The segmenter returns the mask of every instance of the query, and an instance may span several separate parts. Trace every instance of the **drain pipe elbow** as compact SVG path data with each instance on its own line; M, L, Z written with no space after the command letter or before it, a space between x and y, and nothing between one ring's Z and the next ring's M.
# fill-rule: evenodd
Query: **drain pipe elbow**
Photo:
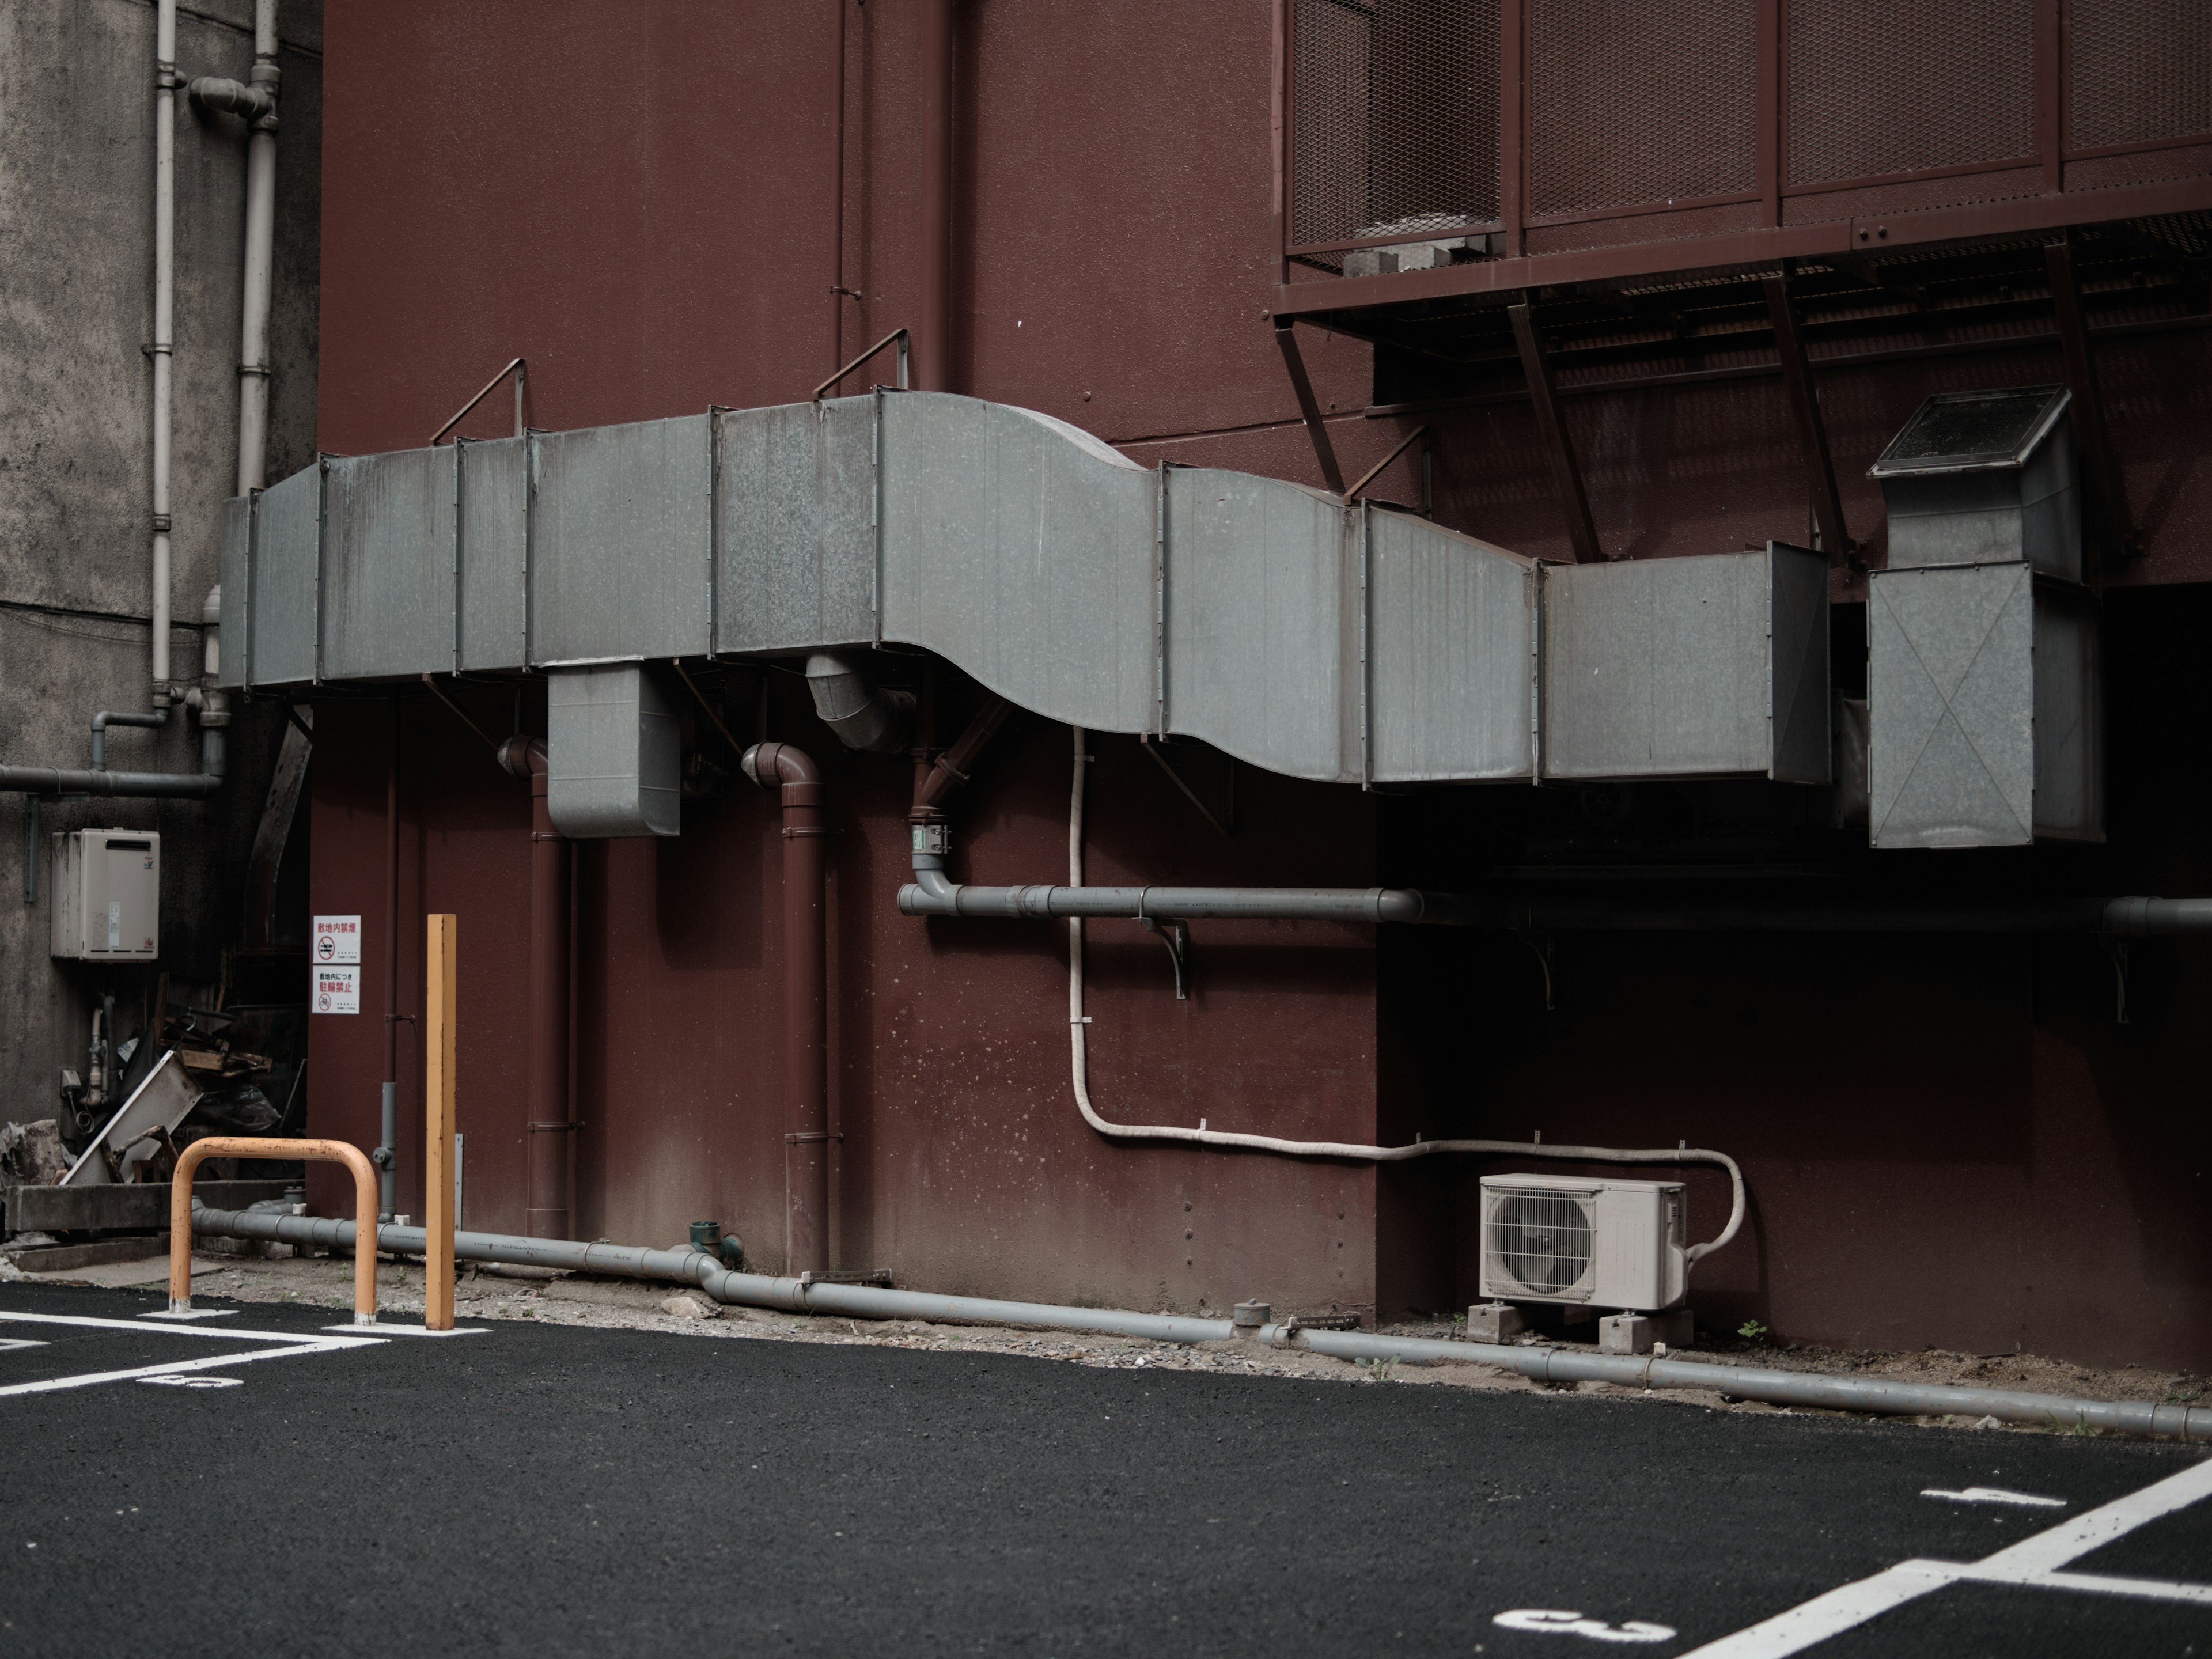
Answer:
M945 857L942 854L916 850L912 856L914 881L900 886L896 904L901 914L912 916L959 915L960 884L951 880L944 872ZM921 837L921 830L915 830L917 842Z
M548 775L549 754L545 738L517 735L507 739L499 745L496 757L498 764L513 775L526 780L543 778Z
M254 85L224 77L204 76L192 79L186 87L187 96L195 109L207 114L233 114L245 118L250 125L265 122L273 128L276 107L272 74L263 77L257 64Z
M821 772L810 757L793 744L778 742L765 742L753 744L744 752L739 765L747 779L763 789L781 785L786 787L821 784Z
M169 711L166 705L148 713L137 713L102 710L91 715L89 750L91 770L106 771L106 732L111 726L159 728L166 726Z

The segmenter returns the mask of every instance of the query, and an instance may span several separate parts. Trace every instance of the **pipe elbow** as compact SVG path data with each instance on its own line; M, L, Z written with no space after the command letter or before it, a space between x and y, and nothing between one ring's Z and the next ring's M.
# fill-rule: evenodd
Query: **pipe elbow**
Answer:
M501 768L518 778L529 779L544 776L549 769L549 752L544 738L516 735L504 741L498 748L497 761Z
M909 692L880 688L845 659L831 653L816 653L806 660L805 677L817 716L848 749L890 753L904 752L908 745L916 701Z
M187 95L194 108L206 114L234 114L254 123L274 116L276 103L273 87L259 84L251 85L225 77L202 76L191 80L186 87Z
M741 770L749 780L763 789L782 785L821 782L821 772L809 756L791 744L775 742L756 744L745 750L740 761Z
M901 886L897 896L897 908L902 915L924 916L959 915L960 884L949 880L942 870L941 855L917 853L914 857L914 881Z

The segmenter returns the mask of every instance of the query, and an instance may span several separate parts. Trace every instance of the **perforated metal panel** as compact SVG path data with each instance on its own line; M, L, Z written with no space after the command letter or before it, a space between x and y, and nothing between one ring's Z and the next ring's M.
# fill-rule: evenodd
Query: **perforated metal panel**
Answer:
M1678 0L1659 6L1644 0L1531 0L1528 13L1528 210L1533 215L1557 215L1748 192L1756 186L1757 6L1754 0Z
M2212 134L2212 9L2200 0L2105 0L2070 9L2071 84L2069 147L2078 150Z
M1907 6L1884 0L1801 0L1787 8L1787 179L1792 185L1834 182L2032 157L2035 150L2033 112L2034 0L1926 0Z
M1291 10L1293 186L1291 234L1294 245L1326 244L1404 234L1410 240L1494 220L1498 211L1498 0L1295 0ZM1340 267L1341 256L1320 256L1310 262Z

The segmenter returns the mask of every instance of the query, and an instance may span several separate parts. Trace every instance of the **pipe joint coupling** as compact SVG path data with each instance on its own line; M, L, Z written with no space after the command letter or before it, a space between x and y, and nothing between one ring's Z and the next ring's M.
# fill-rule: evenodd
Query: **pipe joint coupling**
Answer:
M380 1170L389 1170L395 1166L396 1158L395 1149L389 1145L380 1145L372 1150L368 1155L370 1162Z

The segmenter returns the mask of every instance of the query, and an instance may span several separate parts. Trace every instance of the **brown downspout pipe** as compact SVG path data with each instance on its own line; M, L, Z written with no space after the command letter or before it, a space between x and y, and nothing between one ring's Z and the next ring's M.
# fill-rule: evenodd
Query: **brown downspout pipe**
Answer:
M784 848L787 1207L789 1274L827 1273L831 1269L829 1222L830 1178L823 838L826 835L823 787L817 765L803 751L788 744L767 742L746 750L741 763L745 775L761 787L781 784Z
M385 1063L380 1099L380 1140L369 1157L380 1173L379 1218L388 1220L397 1209L396 1165L398 1132L398 1026L400 1022L398 995L398 790L402 708L396 692L392 700L391 750L387 775L385 859L385 943L384 1033Z
M913 343L914 385L923 391L951 391L951 374L953 49L953 0L925 0L921 8L924 38L921 70L922 106L919 137L925 165L920 203L920 267L917 284L919 323Z
M968 780L969 772L981 752L1012 711L1012 705L1003 697L994 695L981 706L956 743L925 769L918 755L910 824L921 824L942 821L941 803Z
M548 750L544 739L517 736L501 744L498 759L504 769L531 781L532 812L527 994L529 1009L526 1076L526 1232L532 1237L565 1239L570 1236L569 1196L572 1122L568 1112L568 1061L569 849L550 818Z

